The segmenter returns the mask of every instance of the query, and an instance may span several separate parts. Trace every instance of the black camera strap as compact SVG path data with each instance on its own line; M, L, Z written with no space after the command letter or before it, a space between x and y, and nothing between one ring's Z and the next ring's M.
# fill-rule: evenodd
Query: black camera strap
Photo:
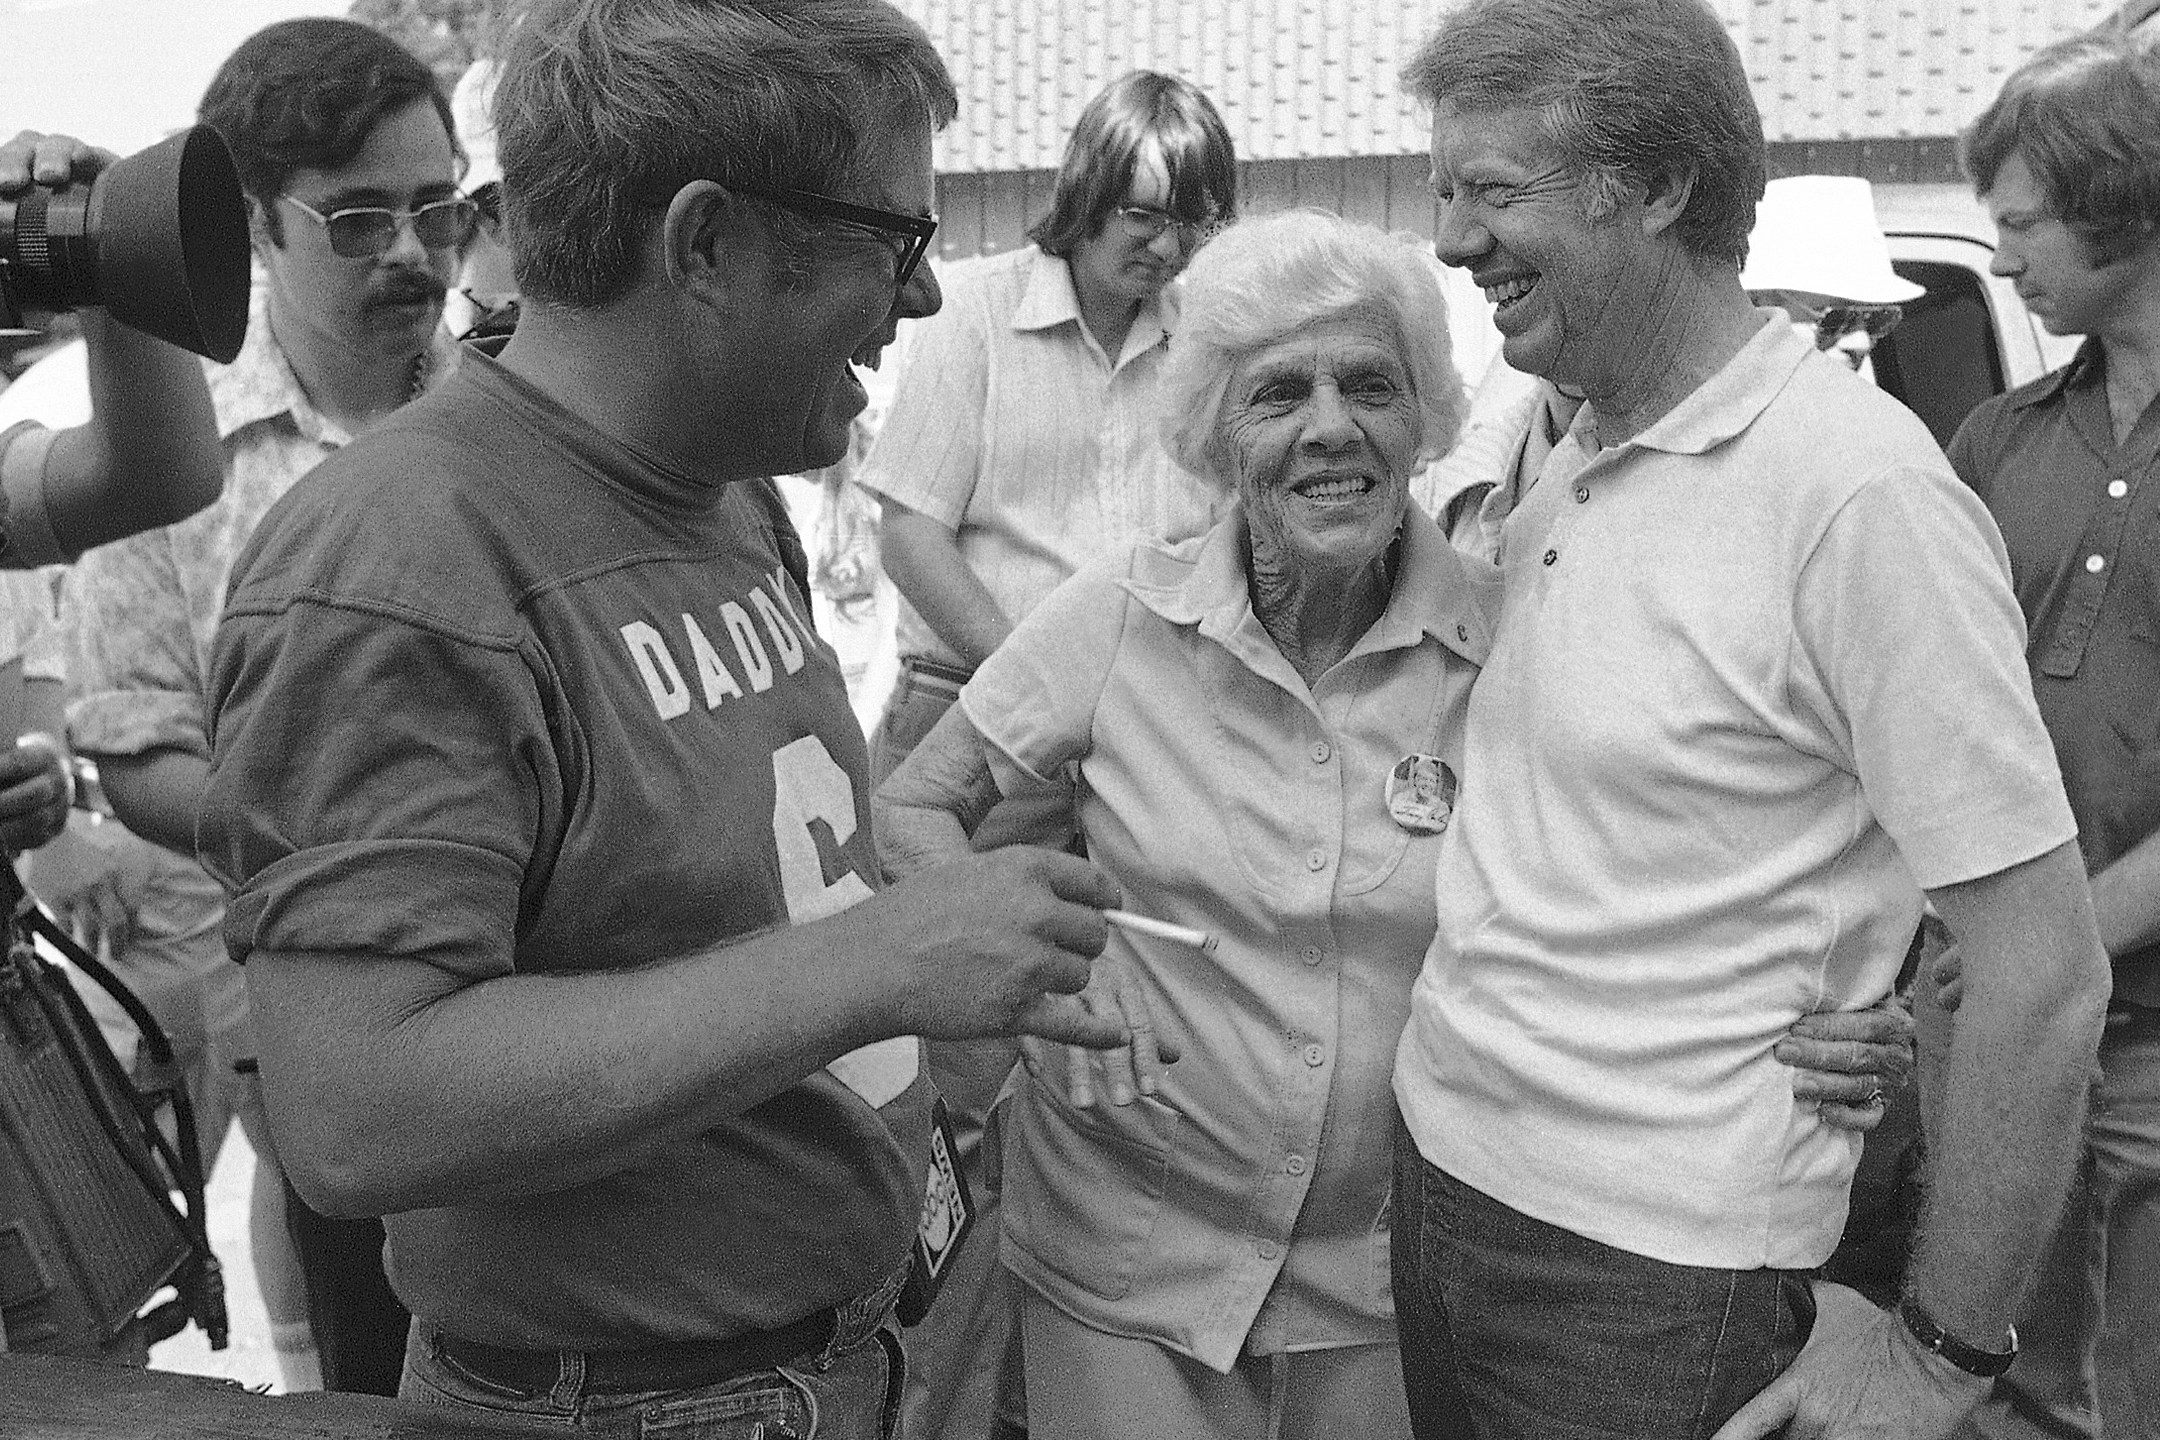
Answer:
M9 918L4 967L54 1022L51 1028L107 1141L154 1205L178 1230L191 1254L172 1280L179 1296L143 1317L151 1340L167 1338L192 1318L205 1332L212 1349L225 1349L229 1334L221 1267L210 1246L207 1229L204 1171L191 1100L179 1072L170 1040L150 1010L107 965L91 954L30 899L11 865L0 859L0 902ZM108 994L136 1027L152 1073L148 1084L140 1084L120 1064L72 985L37 953L33 940L43 941ZM175 1134L169 1139L156 1121L159 1108L171 1106ZM126 1114L114 1096L129 1097Z

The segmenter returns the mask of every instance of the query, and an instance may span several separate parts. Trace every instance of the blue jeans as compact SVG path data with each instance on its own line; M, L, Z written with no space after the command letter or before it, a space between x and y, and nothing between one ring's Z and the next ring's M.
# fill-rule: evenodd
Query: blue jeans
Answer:
M1398 1119L1392 1217L1392 1275L1405 1381L1416 1440L1697 1440L1710 1434L1793 1361L1813 1324L1814 1302L1806 1273L1766 1269L1737 1271L1676 1265L1622 1251L1523 1215L1428 1164Z
M905 1368L898 1338L889 1321L850 1348L736 1376L689 1391L595 1392L585 1384L581 1356L565 1354L558 1382L545 1390L523 1391L504 1387L471 1374L442 1353L434 1327L415 1321L399 1398L559 1427L564 1434L615 1440L891 1440L899 1434L899 1403Z

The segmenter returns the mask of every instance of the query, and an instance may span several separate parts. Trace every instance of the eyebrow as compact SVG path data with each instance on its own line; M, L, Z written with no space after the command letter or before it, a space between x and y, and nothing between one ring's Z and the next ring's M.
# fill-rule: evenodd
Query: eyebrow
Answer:
M354 187L333 192L317 204L327 214L337 209L360 208L398 208L405 203L405 198L386 190L373 187ZM453 196L458 192L454 182L432 182L414 188L408 194L411 201L423 204Z

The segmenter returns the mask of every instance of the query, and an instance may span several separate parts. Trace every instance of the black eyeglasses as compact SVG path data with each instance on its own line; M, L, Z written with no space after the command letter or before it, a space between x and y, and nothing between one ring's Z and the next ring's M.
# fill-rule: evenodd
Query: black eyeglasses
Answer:
M1221 220L1214 217L1198 220L1183 219L1156 207L1137 205L1118 206L1115 213L1129 236L1136 240L1151 242L1175 227L1181 244L1190 245L1210 238L1222 228Z
M343 258L364 259L380 255L395 244L401 226L409 220L418 241L429 250L460 247L472 238L480 209L470 197L456 196L423 204L407 212L372 206L344 208L326 215L290 194L280 197L324 226L332 252Z
M892 250L896 260L895 287L905 287L925 255L939 223L935 216L912 216L846 202L812 192L736 185L729 188L810 217L832 221L872 233Z
M1815 343L1818 349L1831 349L1842 337L1864 330L1871 342L1880 340L1902 320L1903 310L1899 305L1871 305L1849 304L1823 307L1813 312L1816 329Z

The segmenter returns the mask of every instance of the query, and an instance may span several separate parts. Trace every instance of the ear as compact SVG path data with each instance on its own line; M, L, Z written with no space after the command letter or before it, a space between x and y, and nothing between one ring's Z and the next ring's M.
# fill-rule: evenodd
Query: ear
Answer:
M661 261L669 286L705 303L716 303L741 282L746 260L762 263L768 240L763 226L740 199L715 182L699 179L683 185L671 200L657 230Z
M1644 195L1642 221L1646 236L1656 236L1675 224L1687 208L1698 173L1693 167L1662 176Z

